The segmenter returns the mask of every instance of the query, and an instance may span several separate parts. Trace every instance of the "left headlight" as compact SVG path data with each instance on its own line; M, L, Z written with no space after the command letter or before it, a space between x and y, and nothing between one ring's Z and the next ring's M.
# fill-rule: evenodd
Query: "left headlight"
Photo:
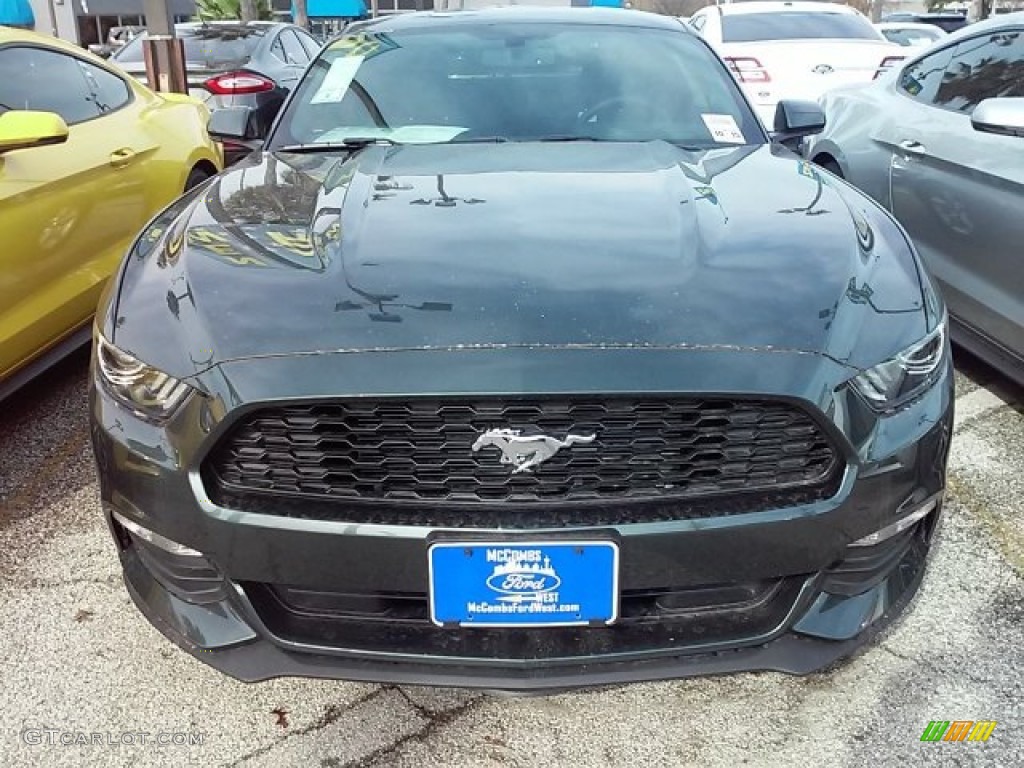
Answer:
M940 375L947 351L947 323L945 319L922 340L910 346L891 359L866 370L852 380L854 386L873 408L884 411L892 410L915 398L929 388Z
M100 334L96 334L96 364L97 374L108 393L118 401L144 418L160 421L167 419L193 390L185 383L142 362L108 342Z

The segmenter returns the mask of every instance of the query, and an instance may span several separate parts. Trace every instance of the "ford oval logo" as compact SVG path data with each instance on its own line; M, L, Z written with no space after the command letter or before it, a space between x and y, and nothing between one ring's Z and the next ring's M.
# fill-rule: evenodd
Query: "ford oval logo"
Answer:
M549 573L538 573L524 563L518 566L497 571L485 580L489 588L496 592L509 595L526 594L539 594L554 591L560 586L561 581L557 574Z
M830 74L834 72L834 68L830 65L826 64L820 64L815 66L812 71L818 74Z

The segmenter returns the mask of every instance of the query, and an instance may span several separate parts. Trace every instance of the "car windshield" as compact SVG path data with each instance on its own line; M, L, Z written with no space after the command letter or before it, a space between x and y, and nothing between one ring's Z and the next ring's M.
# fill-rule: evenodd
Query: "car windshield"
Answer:
M896 43L902 46L915 46L928 44L944 36L943 31L937 28L932 29L912 28L889 28L881 30L882 34L891 42Z
M552 140L665 141L698 148L764 142L764 135L725 68L703 43L685 32L637 27L544 23L476 24L462 23L390 33L365 33L341 38L327 46L297 89L268 144L272 150L291 145L377 138L403 143Z
M211 27L181 28L176 29L176 35L183 40L186 61L212 69L221 67L241 65L250 59L267 30L257 27ZM144 59L142 40L144 36L138 36L127 44L114 58L120 63L142 63Z
M769 40L820 39L845 39L882 40L881 36L866 18L852 13L785 11L786 12L728 14L723 16L723 42L751 42Z
M968 23L965 17L953 16L955 17L931 18L926 18L921 21L938 27L948 33L952 33L967 26Z

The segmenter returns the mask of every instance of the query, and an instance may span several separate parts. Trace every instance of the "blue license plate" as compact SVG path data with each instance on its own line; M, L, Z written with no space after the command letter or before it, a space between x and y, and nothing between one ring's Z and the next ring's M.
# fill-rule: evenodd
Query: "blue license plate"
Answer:
M439 542L431 546L429 552L429 591L432 622L440 626L524 627L610 624L616 620L618 604L618 546L611 541L549 541L522 543Z

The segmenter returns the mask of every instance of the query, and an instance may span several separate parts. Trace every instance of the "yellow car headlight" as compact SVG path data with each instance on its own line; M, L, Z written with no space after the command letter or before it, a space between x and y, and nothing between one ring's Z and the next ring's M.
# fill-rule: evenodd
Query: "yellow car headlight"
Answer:
M107 392L116 400L144 418L160 421L166 420L194 390L182 381L146 364L118 348L97 333L95 350L97 375Z

